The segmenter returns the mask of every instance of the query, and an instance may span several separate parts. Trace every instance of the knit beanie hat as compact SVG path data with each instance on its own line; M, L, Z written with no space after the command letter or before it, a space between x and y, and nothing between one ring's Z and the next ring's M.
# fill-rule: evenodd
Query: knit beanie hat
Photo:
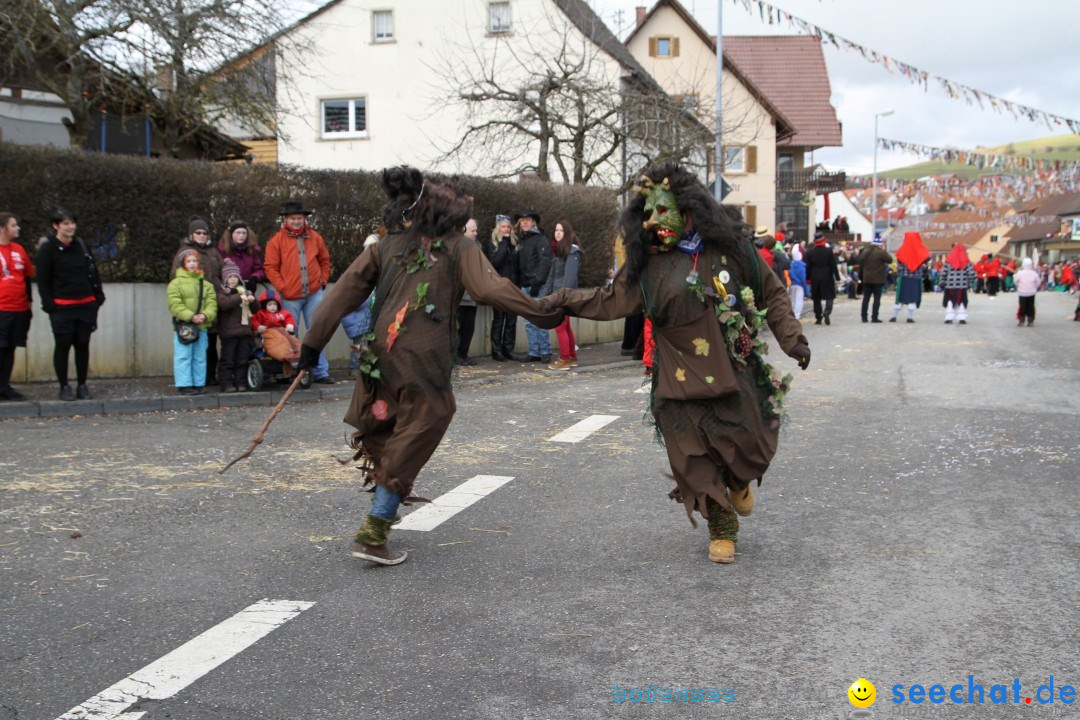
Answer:
M223 287L227 282L228 278L231 276L242 277L239 268L233 260L226 258L223 263L222 270L222 281Z
M198 251L193 248L187 248L179 252L180 264L179 268L183 269L186 258L189 255L194 255L197 261L200 260L199 256Z
M203 230L209 234L209 227L205 221L198 217L193 217L189 220L188 233L189 238L198 230Z

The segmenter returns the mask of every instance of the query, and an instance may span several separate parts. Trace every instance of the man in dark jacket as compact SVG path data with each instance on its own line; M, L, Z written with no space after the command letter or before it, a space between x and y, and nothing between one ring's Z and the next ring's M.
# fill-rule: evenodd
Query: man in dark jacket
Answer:
M551 293L551 289L547 283L552 261L552 253L549 240L540 227L540 216L534 211L528 210L517 213L514 217L514 223L519 229L519 252L520 286L531 298L539 298ZM525 324L529 348L529 361L547 363L552 360L549 333L526 320Z
M806 252L805 261L814 305L815 323L819 325L823 322L827 325L831 324L830 318L836 293L836 282L840 280L837 259L832 247L827 244L823 233L816 233L814 240L814 246Z
M862 322L868 322L868 306L872 294L873 298L872 318L871 322L880 324L879 313L882 293L886 278L887 267L892 261L892 256L882 248L882 239L876 235L872 244L861 252L856 262L860 268L860 275L863 285L863 297L861 309Z

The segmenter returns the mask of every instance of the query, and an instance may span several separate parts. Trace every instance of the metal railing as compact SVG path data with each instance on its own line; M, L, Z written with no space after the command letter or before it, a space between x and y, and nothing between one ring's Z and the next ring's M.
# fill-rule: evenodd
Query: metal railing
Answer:
M814 191L819 194L843 190L846 183L846 172L829 173L818 170L806 169L808 170L782 170L777 172L777 189L781 191Z

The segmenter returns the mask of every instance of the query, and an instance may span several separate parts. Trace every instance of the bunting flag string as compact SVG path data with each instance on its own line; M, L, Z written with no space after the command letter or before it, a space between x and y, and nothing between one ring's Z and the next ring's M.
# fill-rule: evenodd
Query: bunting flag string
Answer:
M938 85L946 95L953 99L962 99L969 105L978 104L981 109L985 109L984 102L999 115L1006 111L1015 118L1044 123L1052 132L1066 126L1071 133L1080 133L1080 121L1047 112L998 97L989 93L946 79L863 46L791 14L763 0L732 0L741 4L747 12L753 14L753 5L757 6L760 17L767 18L768 24L786 22L789 27L798 29L801 33L813 36L838 48L857 53L869 62L879 64L892 74L898 73L927 92L931 84Z
M937 147L883 138L878 138L878 146L884 150L897 150L948 163L958 163L982 169L1011 170L1059 170L1080 165L1077 161L1050 160L1028 156L983 153L972 151ZM1046 148L1047 152L1054 148Z
M917 192L939 196L948 196L962 198L976 198L983 201L995 201L1003 206L1012 202L1043 199L1049 196L1080 191L1080 165L1072 164L1059 171L1037 170L1021 175L1000 174L984 175L970 180L956 175L934 175L919 179L889 178L878 178L877 184L879 189L911 195ZM854 188L869 188L873 185L871 176L850 176L846 177L848 186Z

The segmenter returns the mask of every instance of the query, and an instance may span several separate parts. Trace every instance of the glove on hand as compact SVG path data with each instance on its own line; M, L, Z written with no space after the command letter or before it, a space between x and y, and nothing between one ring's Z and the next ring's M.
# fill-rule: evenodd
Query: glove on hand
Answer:
M311 371L318 363L319 357L321 351L305 344L302 344L298 364L298 369Z
M792 358L797 360L800 368L804 370L808 367L811 357L811 353L810 348L805 344L801 343L792 348L792 350L787 354Z

